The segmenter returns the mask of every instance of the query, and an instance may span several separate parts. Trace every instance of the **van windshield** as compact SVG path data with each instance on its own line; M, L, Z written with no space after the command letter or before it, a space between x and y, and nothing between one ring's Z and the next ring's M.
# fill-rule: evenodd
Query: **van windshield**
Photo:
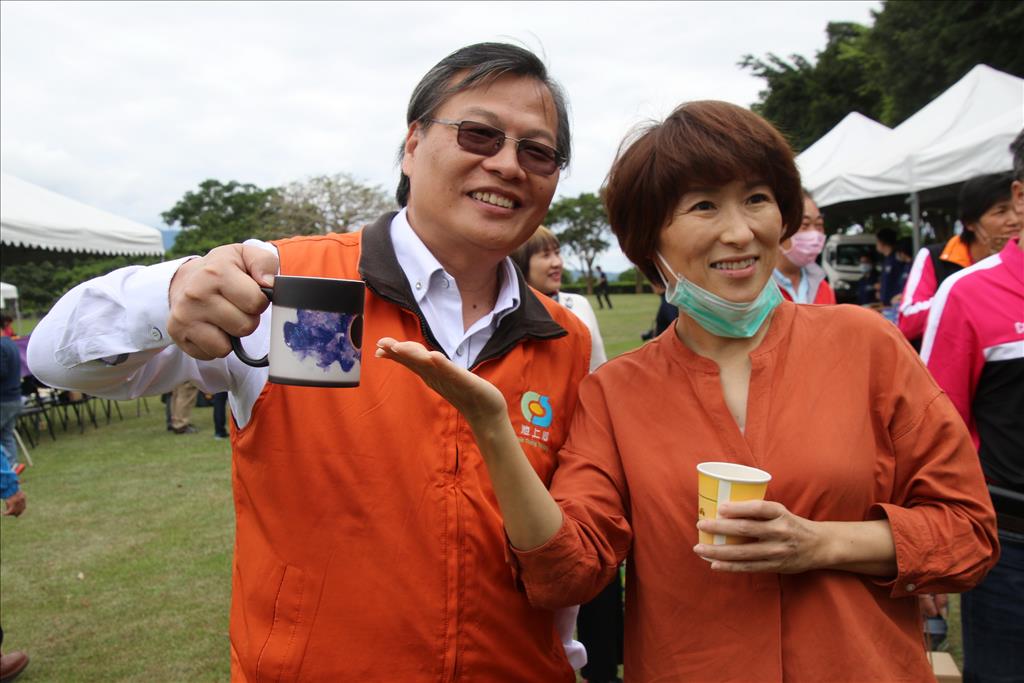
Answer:
M844 266L855 267L859 266L862 256L866 255L870 258L872 263L876 262L879 256L874 244L844 244L838 246L836 257L835 265L840 266Z

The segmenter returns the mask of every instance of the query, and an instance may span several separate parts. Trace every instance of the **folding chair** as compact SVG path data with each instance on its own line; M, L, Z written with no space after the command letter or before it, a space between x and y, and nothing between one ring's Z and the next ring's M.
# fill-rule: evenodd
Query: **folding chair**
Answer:
M46 428L52 440L56 441L52 417L50 413L51 407L43 402L39 396L36 394L27 400L17 418L17 424L23 427L27 424L32 430L24 430L25 434L33 448L37 446L37 440L41 434L41 423L45 423ZM35 432L35 438L32 437Z
M59 394L58 401L64 411L65 417L69 408L74 411L79 428L80 433L84 433L83 409L95 428L98 428L95 412L92 405L92 401L93 397L81 394L64 391Z
M15 427L14 432L15 438L20 451L21 451L28 466L34 466L30 453L17 429Z

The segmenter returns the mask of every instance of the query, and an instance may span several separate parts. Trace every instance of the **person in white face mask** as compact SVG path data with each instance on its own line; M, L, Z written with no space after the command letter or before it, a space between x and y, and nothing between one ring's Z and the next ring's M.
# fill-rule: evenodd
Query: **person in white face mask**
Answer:
M783 242L798 230L804 208L799 176L786 140L760 116L730 103L707 101L683 104L668 117L629 136L611 170L603 194L611 226L623 251L651 281L664 281L668 300L681 311L672 331L604 364L579 384L579 398L549 491L531 468L520 431L510 420L505 393L417 343L380 339L377 354L405 365L459 409L472 430L499 502L510 547L508 557L531 604L550 609L584 602L600 591L627 557L625 670L627 681L926 681L934 678L922 642L916 594L969 588L979 582L999 554L995 516L967 429L948 397L940 390L894 325L862 307L797 305L784 299L772 276ZM772 474L765 500L721 504L718 519L698 519L698 462L721 461L757 467ZM745 537L750 542L726 545L698 543L698 533Z
M798 231L780 244L781 257L777 261L773 276L784 298L796 303L811 304L836 304L835 295L826 278L824 270L815 262L825 244L824 218L815 202L807 190L803 190L803 218Z

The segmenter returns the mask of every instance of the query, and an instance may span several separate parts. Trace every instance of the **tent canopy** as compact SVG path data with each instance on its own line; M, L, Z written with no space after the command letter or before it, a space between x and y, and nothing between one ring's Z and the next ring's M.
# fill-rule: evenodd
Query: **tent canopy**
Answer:
M851 112L827 133L800 154L796 159L802 178L807 182L812 178L819 186L836 171L849 166L860 158L864 150L875 146L889 137L893 133L891 129L857 112Z
M162 255L164 251L161 233L157 229L104 211L63 196L4 173L0 175L0 197L0 239L3 245L40 248L52 250L106 254L144 255Z
M1011 166L1008 144L1024 125L1024 80L979 64L955 84L893 130L891 134L862 149L855 159L837 159L835 163L811 171L804 181L820 206L898 195L906 195L937 187L953 185L976 175L1008 170Z

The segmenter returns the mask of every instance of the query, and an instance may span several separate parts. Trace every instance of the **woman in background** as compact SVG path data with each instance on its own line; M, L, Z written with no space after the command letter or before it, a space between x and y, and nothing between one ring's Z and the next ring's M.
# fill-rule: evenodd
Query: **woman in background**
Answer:
M799 229L790 237L780 244L780 255L773 276L784 298L796 303L829 304L836 304L834 292L827 281L824 270L815 262L825 243L825 233L823 217L817 205L806 190L802 190L803 194L803 217Z
M511 254L512 260L520 269L529 285L543 294L547 295L573 312L584 322L591 334L592 348L590 363L591 373L607 360L602 338L594 311L585 297L577 294L561 292L563 265L558 238L543 224L535 232L528 241Z

